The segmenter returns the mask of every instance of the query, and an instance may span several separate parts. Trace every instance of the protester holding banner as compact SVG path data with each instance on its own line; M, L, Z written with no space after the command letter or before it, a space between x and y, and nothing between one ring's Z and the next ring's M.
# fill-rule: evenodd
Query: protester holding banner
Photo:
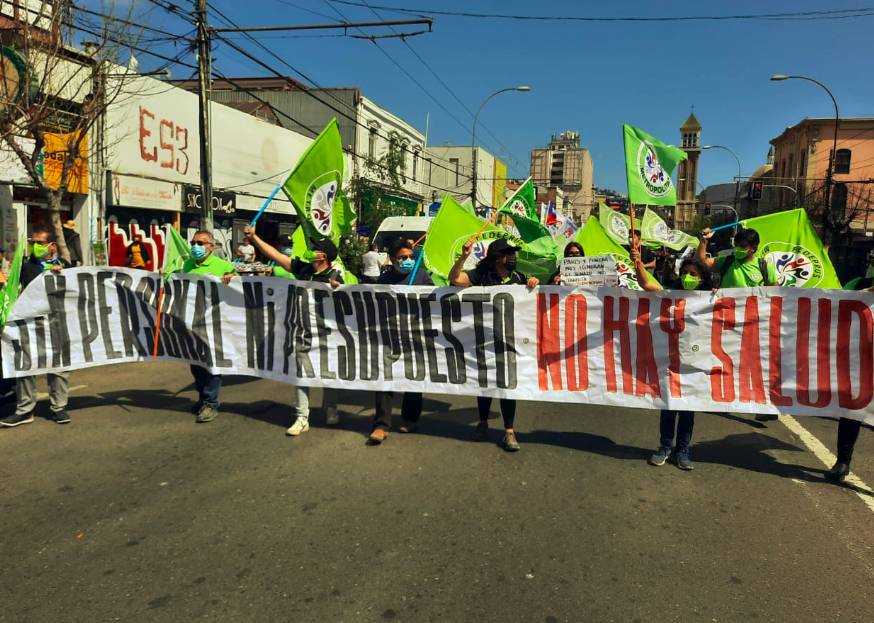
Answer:
M65 268L71 267L69 263L58 257L54 231L38 230L33 233L30 240L32 250L28 260L21 265L20 284L22 292L33 282L48 273L59 273ZM12 427L33 422L34 418L33 414L37 401L37 383L36 376L23 376L17 378L16 387L17 408L14 414L0 420L0 426ZM47 374L52 419L59 424L68 424L72 420L66 410L69 388L69 372L59 372Z
M572 241L565 246L564 253L564 257L584 257L585 255L582 245L578 242ZM561 285L561 273L559 269L550 279L548 284L552 285Z
M505 238L498 239L489 244L485 257L478 263L474 269L464 270L464 265L472 251L475 238L469 240L463 245L461 254L451 269L448 278L452 285L463 287L471 286L526 285L530 288L536 287L540 281L535 277L527 277L515 270L517 262L517 253L521 247L511 245ZM506 451L518 451L520 447L513 430L516 406L516 400L502 398L500 402L505 432L502 445ZM480 420L472 437L473 441L486 441L488 433L488 419L492 398L478 395L477 402Z
M694 466L689 457L689 451L694 425L694 412L671 409L662 409L660 417L660 444L657 450L648 461L650 465L661 466L672 456L678 467L684 470L692 470ZM688 258L682 263L679 273L679 282L671 283L671 289L710 291L712 287L709 272L706 266L696 258ZM659 291L663 288L652 279L643 267L639 252L633 248L631 253L640 286L645 291Z
M186 261L181 269L182 273L202 275L212 275L222 278L236 274L234 267L231 263L213 255L216 241L210 232L202 230L196 232L191 241L191 258ZM218 398L222 382L222 376L213 374L201 366L191 365L190 367L198 394L198 401L192 409L198 423L209 423L217 416L220 403Z
M721 277L720 288L738 288L777 285L777 276L775 267L763 258L756 258L760 240L758 232L754 229L741 229L734 237L734 255L706 258L707 241L715 234L706 227L701 233L701 238L696 253L696 258L702 262L711 273L720 273Z
M429 274L417 266L412 245L407 241L399 238L388 245L388 258L390 262L390 269L378 276L377 285L399 285L432 286L433 282ZM369 438L371 442L378 444L385 440L391 427L394 392L379 391L375 393L376 411L373 422L373 431ZM422 392L404 392L401 412L402 424L399 430L403 433L413 432L422 410Z

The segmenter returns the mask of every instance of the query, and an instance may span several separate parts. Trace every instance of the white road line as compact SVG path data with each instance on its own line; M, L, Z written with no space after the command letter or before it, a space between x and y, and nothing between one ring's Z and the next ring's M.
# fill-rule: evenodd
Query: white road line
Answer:
M43 400L49 398L49 393L43 392L39 392L37 395L37 400ZM87 385L76 385L74 386L70 386L68 391L71 392L76 390L83 389L87 387Z
M837 459L820 441L794 418L788 415L779 415L779 420L793 433L800 438L812 453L829 469L834 465ZM844 482L856 488L854 491L861 500L874 512L874 491L861 480L851 472L846 478Z

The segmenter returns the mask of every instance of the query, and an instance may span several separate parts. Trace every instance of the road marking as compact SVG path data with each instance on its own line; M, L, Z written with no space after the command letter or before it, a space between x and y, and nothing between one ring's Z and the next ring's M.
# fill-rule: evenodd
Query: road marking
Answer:
M792 432L801 439L811 452L829 469L836 463L837 459L820 441L794 418L788 415L779 415L779 420ZM854 492L874 513L874 491L859 478L851 472L846 478L844 482L855 487Z
M45 392L38 392L36 398L38 400L43 400L49 398L50 394ZM75 385L75 386L69 386L68 393L76 390L83 389L87 387L87 385Z

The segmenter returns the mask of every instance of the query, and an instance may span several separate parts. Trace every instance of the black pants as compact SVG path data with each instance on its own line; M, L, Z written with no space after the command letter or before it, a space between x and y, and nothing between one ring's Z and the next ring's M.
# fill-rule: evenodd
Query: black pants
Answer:
M678 451L688 451L692 436L694 424L694 412L689 411L671 410L662 410L660 418L660 446L670 448L674 445L675 431L676 428L676 442L675 446Z
M391 429L393 406L394 392L375 392L375 404L376 412L373 421L373 429L380 428L387 431ZM403 396L401 416L404 421L417 422L422 412L423 393L407 392Z
M516 409L516 401L512 399L502 399L499 401L505 429L513 429ZM477 399L477 403L480 421L487 421L489 416L492 399L491 397L479 396Z
M837 440L837 457L840 462L850 463L852 459L855 444L858 438L861 427L861 421L845 418L840 418L839 422Z

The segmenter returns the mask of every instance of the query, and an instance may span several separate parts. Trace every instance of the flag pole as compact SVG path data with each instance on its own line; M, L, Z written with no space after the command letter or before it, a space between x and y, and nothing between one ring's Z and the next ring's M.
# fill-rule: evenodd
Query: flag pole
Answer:
M740 220L737 222L728 224L709 229L711 233L724 229L736 226L741 224ZM704 232L699 232L703 235Z
M500 210L495 210L491 217L483 225L469 241L475 241L484 230L494 221L498 214Z
M153 361L156 361L157 357L159 342L159 333L161 321L161 312L164 290L163 278L162 280L162 284L160 289L158 303L156 324L154 345L153 356Z
M257 221L268 206L282 188L283 184L279 184L272 192L269 196L265 201L249 225L250 228L254 228Z
M639 253L639 242L636 241L634 236L635 228L634 205L631 203L629 203L629 209L631 226L632 242L632 249ZM639 260L634 263L636 268Z

